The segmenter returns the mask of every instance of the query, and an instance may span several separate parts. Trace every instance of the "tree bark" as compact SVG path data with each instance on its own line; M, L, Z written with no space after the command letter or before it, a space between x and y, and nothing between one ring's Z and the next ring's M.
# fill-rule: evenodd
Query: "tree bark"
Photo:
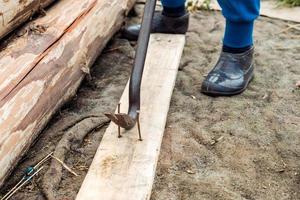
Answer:
M46 7L56 0L3 0L5 1L0 1L0 39L1 39L20 25L26 21L34 14L41 9L42 9Z
M121 26L126 13L134 4L135 0L65 0L60 2L50 9L46 16L36 20L28 25L26 34L13 40L0 54L0 169L0 186L5 178L13 168L21 157L26 151L32 142L44 127L54 113L67 101L73 97L82 80L89 69L108 41Z

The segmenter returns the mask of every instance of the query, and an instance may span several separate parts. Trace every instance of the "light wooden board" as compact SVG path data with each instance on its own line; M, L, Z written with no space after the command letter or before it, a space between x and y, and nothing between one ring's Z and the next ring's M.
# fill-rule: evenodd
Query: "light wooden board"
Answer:
M279 6L277 1L262 1L261 4L261 8L260 15L272 18L280 19L290 21L299 22L300 24L300 7L294 7L292 8L284 6ZM213 0L211 4L211 8L215 10L221 10L221 9L216 0Z
M289 21L292 21L300 23L300 7L294 7L292 8L284 6L278 6L277 2L275 1L263 1L261 2L262 6L261 15L273 18L281 19Z
M185 41L185 36L181 35L155 34L151 36L143 78L141 93L142 102L141 107L141 130L144 141L138 141L138 133L136 127L129 131L123 131L123 138L117 139L117 126L111 123L105 133L86 177L77 196L77 200L144 200L150 198L152 186L164 131L171 98L182 53ZM128 84L121 98L121 111L127 111L128 101Z

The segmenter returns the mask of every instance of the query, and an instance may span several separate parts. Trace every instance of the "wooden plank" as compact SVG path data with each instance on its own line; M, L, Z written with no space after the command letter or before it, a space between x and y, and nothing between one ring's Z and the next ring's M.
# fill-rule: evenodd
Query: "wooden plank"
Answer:
M278 2L274 1L263 1L262 0L261 5L260 15L272 18L280 19L290 21L296 22L300 23L300 7L293 7L279 6ZM211 8L215 10L221 10L220 6L219 5L216 0L213 0L211 4Z
M42 8L44 8L56 0L2 0L4 1L0 1L0 39L1 39L10 32L20 25L26 21L35 13Z
M26 43L31 34L22 36L18 50L15 54L9 54L5 57L0 57L0 74L3 75L3 68L8 70L4 75L8 76L10 69L18 68L20 70L11 72L15 76L19 76L19 71L27 70L16 83L10 82L15 85L6 94L0 101L0 185L2 184L9 173L29 147L32 142L45 126L53 114L67 101L74 95L81 82L98 55L115 32L119 30L129 9L133 6L135 0L87 0L83 1L79 0L65 0L59 2L55 8L54 17L59 20L49 25L48 29L54 31L58 29L50 29L63 23L68 16L78 12L75 8L82 6L81 2L86 3L83 10L80 9L78 14L69 26L59 34L59 38L50 43L46 40L46 45L41 45L44 37L50 36L44 33L36 34L36 40L32 40L32 43ZM21 60L18 62L9 62L9 60L19 56L26 57L27 60ZM16 40L4 51L15 51ZM36 46L45 48L36 60L35 51L40 51ZM4 77L0 83L1 86L7 79ZM33 53L25 53L33 51L30 49L36 49ZM56 11L61 8L65 8L60 12ZM70 11L67 6L67 4L71 7ZM49 14L45 18L53 16ZM69 10L66 14L65 10ZM50 37L51 41L54 39Z
M178 68L185 41L185 36L181 35L159 34L155 34L151 36L141 90L142 103L141 108L141 130L144 141L138 141L138 134L136 126L133 130L124 132L122 139L117 139L117 126L111 123L107 129L102 140L86 177L77 196L76 200L97 200L101 199L110 200L142 200L149 199L154 179L156 166L159 154L167 117L170 102L176 78ZM128 84L121 98L121 111L127 111L128 103Z
M294 7L278 6L278 3L275 1L262 1L261 4L262 9L261 11L261 15L273 18L275 18L290 21L296 22L300 23L300 7Z

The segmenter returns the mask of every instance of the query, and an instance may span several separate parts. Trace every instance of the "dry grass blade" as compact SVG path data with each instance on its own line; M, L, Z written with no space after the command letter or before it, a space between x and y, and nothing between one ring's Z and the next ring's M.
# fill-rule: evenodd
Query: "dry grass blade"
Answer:
M62 161L58 158L52 155L50 156L55 159L57 161L67 170L71 173L76 176L77 176L79 175L75 172Z
M300 24L287 24L288 27L284 29L277 33L278 34L280 34L288 31L292 29L300 31Z

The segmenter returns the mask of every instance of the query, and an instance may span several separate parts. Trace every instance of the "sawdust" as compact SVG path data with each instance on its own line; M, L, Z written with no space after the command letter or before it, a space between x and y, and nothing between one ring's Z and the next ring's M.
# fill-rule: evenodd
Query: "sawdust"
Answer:
M300 90L295 87L300 75L300 50L294 47L298 45L300 40L292 36L300 34L297 30L290 30L281 34L280 32L288 27L284 21L262 18L256 23L256 77L246 92L239 96L228 98L213 98L202 95L199 91L202 80L218 58L223 29L223 19L219 12L198 12L192 16L190 29L187 35L187 42L181 64L172 100L152 195L152 200L248 199L278 200L289 199L295 200L300 199L300 139L299 135L300 109L299 105ZM24 168L37 162L45 155L55 149L68 131L89 116L99 116L105 113L114 111L128 79L134 57L134 44L116 37L96 62L91 72L91 78L85 81L79 90L77 96L57 114L47 128L40 136L9 179L2 189L2 194L14 185L21 176ZM56 199L74 199L92 161L106 127L87 132L76 147L64 152L64 162L80 176L75 177L66 170L62 168L60 180L53 189ZM52 177L43 171L39 177L13 197L13 199L45 199L42 187L42 183L52 182ZM49 170L50 162L44 166ZM130 23L139 20L135 17Z

